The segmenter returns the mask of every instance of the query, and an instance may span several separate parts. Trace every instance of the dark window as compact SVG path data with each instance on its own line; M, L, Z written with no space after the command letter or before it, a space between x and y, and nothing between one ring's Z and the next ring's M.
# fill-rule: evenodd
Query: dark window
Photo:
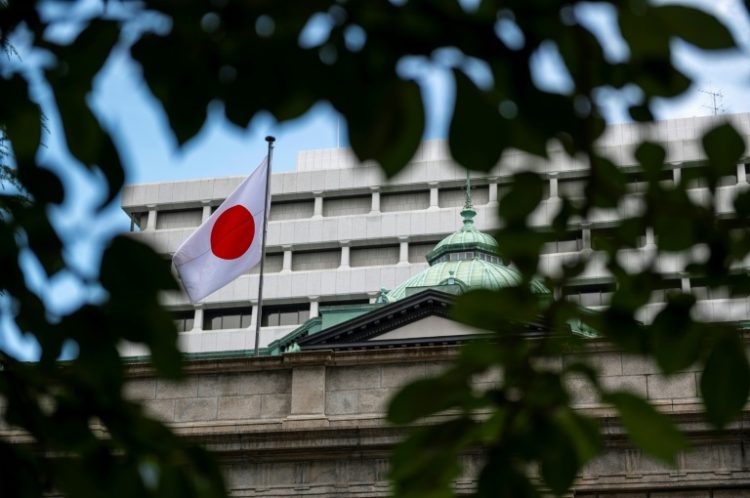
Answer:
M194 325L194 313L193 309L188 311L173 312L173 319L176 326L178 332L186 332L192 330Z
M577 252L583 248L582 231L575 231L564 234L561 234L559 238L545 243L541 250L541 254L550 254L570 252Z
M369 304L369 299L353 299L337 301L326 301L320 302L319 306L322 307L333 306L356 305Z
M309 303L301 303L299 304L268 306L263 307L261 323L262 326L284 326L301 324L309 318Z
M222 309L204 311L204 330L214 330L231 329L246 328L250 326L251 318L251 309L249 306L246 308Z
M564 289L563 293L568 300L575 302L585 307L590 306L603 306L608 304L614 290L614 284L610 283L603 283L599 284L588 284L568 287Z

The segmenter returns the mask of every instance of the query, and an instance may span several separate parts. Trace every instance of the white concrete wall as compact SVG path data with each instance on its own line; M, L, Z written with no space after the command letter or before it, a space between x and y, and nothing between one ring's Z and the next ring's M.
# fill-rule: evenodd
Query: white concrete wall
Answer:
M300 152L296 172L274 173L271 180L273 201L267 241L268 251L274 255L265 277L264 297L270 304L311 302L320 297L360 299L373 296L381 288L391 288L427 267L408 245L438 240L460 227L461 192L466 172L455 166L443 140L425 141L409 167L388 183L376 165L359 165L349 149L329 149ZM159 223L159 212L187 208L202 209L204 219L244 178L234 177L126 186L122 201L123 209L141 220L141 231L132 235L154 246L159 252L170 255L195 228L156 228L176 225L176 218ZM496 215L497 198L502 196L511 175L520 169L534 168L548 177L547 198L531 216L531 223L542 228L549 225L560 204L555 192L575 192L586 166L567 157L560 148L551 147L547 161L516 152L506 152L499 166L487 176L475 175L477 227L486 231L498 226ZM668 121L649 126L629 124L610 126L598 147L621 166L634 166L633 145L645 137L663 142L672 168L703 159L700 136L703 130L728 117L750 143L750 113L731 116L696 118ZM638 215L642 209L639 193L634 193L617 209L595 211L588 221L588 227L574 228L581 243L550 245L541 259L540 271L555 276L565 261L581 257L591 261L580 282L600 282L608 278L602 256L590 250L586 243L591 231L607 227L623 217ZM257 296L257 271L242 277L204 300L208 308L251 303ZM709 319L750 319L746 300L712 299L700 304L700 316ZM197 338L187 333L182 344L190 351L218 350L228 343L248 345L241 333L212 331ZM375 258L369 267L357 248L369 246L398 247L399 259L386 266ZM717 202L719 213L731 215L734 195L748 187L743 166L739 184L719 188ZM659 270L678 279L687 260L702 257L699 248L692 254L659 258ZM624 266L637 270L652 248L645 247L620 253ZM185 310L188 301L178 295L166 298L168 305ZM694 188L690 193L695 199L708 199L707 188ZM658 306L643 310L644 317L652 316ZM276 336L269 329L262 336Z

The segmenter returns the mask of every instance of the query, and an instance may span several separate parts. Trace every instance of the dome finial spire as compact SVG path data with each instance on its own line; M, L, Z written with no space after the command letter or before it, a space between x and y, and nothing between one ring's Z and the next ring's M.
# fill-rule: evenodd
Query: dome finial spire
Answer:
M468 230L472 229L473 223L473 219L476 214L476 212L473 207L471 192L471 182L470 173L468 169L466 171L466 181L465 204L463 209L460 213L463 219L464 230Z

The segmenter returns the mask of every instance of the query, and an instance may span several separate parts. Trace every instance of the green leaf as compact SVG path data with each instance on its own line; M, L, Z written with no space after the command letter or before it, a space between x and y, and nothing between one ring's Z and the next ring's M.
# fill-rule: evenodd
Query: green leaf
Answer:
M551 489L556 495L561 495L569 490L573 483L577 473L582 468L578 459L576 449L571 440L564 432L549 432L543 435L546 444L540 458L541 462L541 475L545 485Z
M706 50L730 49L736 46L735 40L727 27L714 16L700 9L679 5L663 5L652 8L653 14L658 17L671 34L679 37L689 43Z
M514 175L511 190L502 197L499 203L499 215L510 222L523 222L531 213L537 209L543 198L544 194L544 181L539 174L527 171Z
M411 423L424 417L435 414L450 408L462 405L467 398L471 396L467 378L462 378L457 375L444 375L434 378L420 379L407 385L396 394L389 404L387 416L390 422L401 425Z
M487 171L496 166L504 149L507 145L508 125L498 110L498 102L494 95L481 90L464 74L458 70L453 70L456 86L456 102L449 133L449 143L452 156L460 164L469 169Z
M568 408L564 408L555 413L554 420L559 426L569 436L576 451L578 459L583 465L598 455L601 450L602 444L598 422L592 418L578 413Z
M14 155L19 166L35 164L35 156L40 144L42 130L41 123L42 116L39 106L30 100L26 81L20 75L14 75L9 79L5 79L0 75L0 95L4 95L0 102L0 117L2 125L2 130L7 136L12 145ZM6 56L0 52L0 57Z
M19 179L31 195L36 203L46 203L61 204L64 200L64 187L59 177L54 173L49 170L42 168L29 165L19 169Z
M723 427L738 416L747 402L750 391L750 369L746 355L743 342L738 334L734 332L727 332L720 335L706 360L706 364L700 380L700 387L706 410L706 416L711 423L718 428Z
M352 149L360 160L364 161L372 159L378 162L388 176L393 176L403 169L415 154L422 138L425 116L419 87L415 81L396 80L371 90L368 106L358 106L347 118L349 137Z
M664 373L670 374L689 367L699 359L709 330L692 321L690 317L691 310L695 302L695 296L680 294L676 296L670 296L666 305L656 316L650 327L650 331L653 337L653 353L659 366Z
M643 398L625 391L605 393L603 400L615 406L619 413L622 423L634 444L646 454L663 462L670 465L675 465L677 454L688 447L687 441L668 417L660 413Z
M453 496L452 490L453 482L461 473L462 467L459 458L460 452L472 441L471 436L477 426L476 422L466 417L461 417L437 424L415 428L409 437L397 446L393 452L390 478L394 485L394 496L401 498L432 497L436 498L441 497L449 498Z
M717 176L730 174L734 174L736 166L745 152L745 143L743 138L730 123L724 123L705 133L702 140L703 147L709 159L709 163L715 172Z

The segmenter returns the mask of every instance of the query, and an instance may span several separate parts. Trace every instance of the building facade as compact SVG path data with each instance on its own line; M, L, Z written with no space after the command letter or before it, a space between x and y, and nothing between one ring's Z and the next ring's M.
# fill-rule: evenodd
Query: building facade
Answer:
M146 362L135 361L129 365L128 395L182 434L204 444L219 458L233 497L384 497L389 495L388 473L390 449L404 436L403 429L391 426L385 416L388 400L407 382L442 371L457 355L457 344L478 332L451 320L446 311L453 288L459 293L468 282L476 288L489 274L496 285L513 278L513 271L493 258L493 246L486 232L497 226L495 211L513 172L530 167L547 177L546 195L531 222L542 229L549 225L562 195L582 197L585 167L552 149L548 162L513 153L490 175L473 177L470 235L462 232L459 213L465 206L464 172L452 163L442 141L426 142L407 170L387 183L376 166L357 165L346 149L301 152L295 172L274 174L262 317L255 303L259 275L253 270L192 308L182 295L165 296L180 328L181 347L188 353L187 380L178 384L158 379ZM583 470L569 496L588 498L750 498L749 409L722 433L705 424L699 394L700 373L694 367L665 378L654 364L593 338L584 352L549 358L549 368L555 370L570 362L586 361L596 367L606 388L634 391L668 414L689 438L691 449L679 455L676 468L663 467L631 446L612 408L601 403L595 390L584 378L567 379L577 410L595 417L601 424L606 451ZM696 118L657 123L651 126L617 125L609 128L599 147L629 175L632 194L618 212L599 212L544 248L541 272L553 275L568 258L584 255L592 261L587 271L563 291L568 298L590 308L605 305L613 282L602 266L596 241L607 234L619 217L637 214L642 181L633 156L633 145L645 137L660 141L667 149L669 166L663 181L677 181L703 160L699 135L718 118ZM126 187L122 205L133 221L133 236L151 243L167 258L242 178L231 178ZM685 260L664 257L658 262L670 288L692 291L698 298L703 319L741 322L750 320L750 300L713 293L681 271ZM745 161L719 187L718 206L727 220L732 220L732 197L747 186L750 161ZM479 451L463 455L464 475L455 482L458 495L470 494L483 457ZM653 234L644 232L639 248L623 253L623 260L634 266L655 247ZM251 357L256 320L261 320L262 357ZM749 142L750 114L730 118ZM495 371L475 379L476 390L490 388L498 379ZM659 291L640 317L647 321L660 306ZM463 246L472 270L457 275ZM695 183L689 193L697 199L707 198L706 187ZM527 333L545 332L530 323ZM126 347L126 354L142 354L137 348Z
M357 164L347 148L300 152L295 172L273 173L271 183L272 196L265 268L263 316L257 316L257 268L192 307L183 295L171 295L166 298L180 329L181 348L188 353L253 350L255 322L261 320L261 348L281 338L329 305L373 303L382 288L390 290L429 267L424 257L444 237L455 230L460 222L459 213L464 202L464 171L454 165L443 141L426 141L407 169L387 182L377 166ZM645 187L633 156L634 144L645 138L658 141L666 147L668 167L664 174L664 182L677 181L704 158L700 138L702 132L726 117L701 117L660 122L649 125L624 124L610 126L597 147L628 174L632 194L618 212L603 211L571 228L565 236L544 246L540 271L554 275L565 261L584 253L592 261L586 272L563 291L569 298L591 309L606 304L613 285L597 252L597 238L606 238L618 218L639 213L639 193ZM149 243L168 258L179 245L243 179L238 177L126 186L121 206L132 219L133 236ZM542 229L549 226L562 196L582 198L586 166L567 157L561 149L550 148L549 161L518 153L507 153L502 162L490 175L474 175L472 193L478 229L487 231L497 227L496 208L514 172L530 167L548 179L544 200L533 216L532 223ZM658 263L666 278L665 293L672 289L690 290L699 298L699 311L706 320L740 321L750 319L749 299L732 299L683 274L683 260L664 256ZM732 199L738 190L747 188L750 160L737 165L736 174L725 177L718 191L718 210L730 221L732 217ZM623 252L622 261L635 267L654 247L653 233L643 233L639 248ZM728 116L746 140L750 137L750 113ZM661 305L658 291L652 304L644 308L642 319L648 320ZM689 191L695 199L707 199L708 190L696 181ZM142 354L137 348L126 348L125 354Z

